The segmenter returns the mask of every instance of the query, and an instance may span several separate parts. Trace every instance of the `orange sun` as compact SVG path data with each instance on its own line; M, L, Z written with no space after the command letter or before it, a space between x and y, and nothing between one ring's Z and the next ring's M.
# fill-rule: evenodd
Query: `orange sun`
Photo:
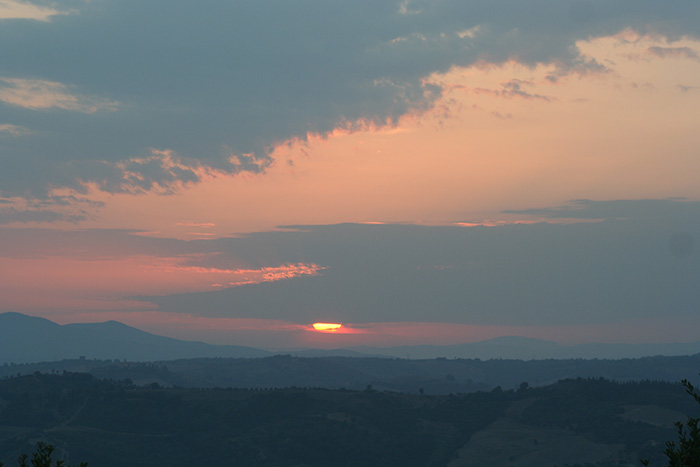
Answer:
M342 326L342 324L338 323L313 323L312 327L313 325L314 330L324 332L334 332L339 331Z

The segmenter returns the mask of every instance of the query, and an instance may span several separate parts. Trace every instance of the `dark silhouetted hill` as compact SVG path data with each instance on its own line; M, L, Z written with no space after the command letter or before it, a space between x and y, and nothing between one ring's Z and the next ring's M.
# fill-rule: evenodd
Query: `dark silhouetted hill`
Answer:
M0 461L12 466L18 454L30 451L39 440L59 447L61 457L72 463L82 460L99 467L204 466L229 466L408 467L412 466L489 467L594 466L639 465L639 458L650 458L653 465L663 465L663 442L677 437L673 422L698 411L697 405L680 384L656 382L616 383L599 378L563 380L545 387L534 388L522 383L518 389L435 396L398 394L369 388L359 391L290 388L272 390L163 388L154 384L139 388L126 381L99 380L87 374L67 373L62 375L36 374L0 379Z
M31 374L38 371L44 373L69 371L89 373L98 378L116 380L130 379L137 385L156 383L164 387L274 389L294 386L358 390L371 386L375 389L412 394L447 394L467 393L495 388L514 389L526 380L532 387L548 385L565 378L604 378L620 382L632 382L646 380L677 382L687 377L695 383L700 361L700 355L671 357L648 357L636 359L602 360L532 360L424 359L359 358L355 357L295 357L288 354L260 358L208 358L184 359L155 362L130 362L110 360L76 359L26 364L5 364L0 367L0 377Z

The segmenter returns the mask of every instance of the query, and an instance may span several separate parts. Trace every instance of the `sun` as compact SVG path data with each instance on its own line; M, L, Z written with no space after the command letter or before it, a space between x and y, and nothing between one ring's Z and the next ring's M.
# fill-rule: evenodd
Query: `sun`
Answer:
M341 329L343 324L339 323L313 323L312 325L314 329L314 330L322 332L335 332Z

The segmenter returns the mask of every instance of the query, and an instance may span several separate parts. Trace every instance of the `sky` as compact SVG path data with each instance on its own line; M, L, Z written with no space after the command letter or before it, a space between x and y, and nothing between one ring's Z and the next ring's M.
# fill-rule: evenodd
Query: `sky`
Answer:
M288 1L76 0L34 1L0 0L0 312L15 311L63 323L117 320L156 334L206 342L273 348L464 343L517 334L571 344L590 342L685 342L697 340L700 329L700 111L700 3L695 0L425 0ZM315 322L342 323L342 328L324 332L313 329Z

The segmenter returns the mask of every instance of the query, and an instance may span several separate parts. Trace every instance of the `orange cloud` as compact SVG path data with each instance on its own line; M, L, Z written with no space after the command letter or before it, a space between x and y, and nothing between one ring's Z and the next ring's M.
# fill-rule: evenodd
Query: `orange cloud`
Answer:
M302 263L286 264L276 267L266 267L258 269L224 269L193 266L182 266L180 258L165 258L144 266L146 268L176 276L183 276L187 277L198 276L207 282L211 280L224 279L229 281L219 283L225 283L229 286L237 286L241 285L275 281L307 275L312 276L316 275L324 268L316 264L306 264Z

